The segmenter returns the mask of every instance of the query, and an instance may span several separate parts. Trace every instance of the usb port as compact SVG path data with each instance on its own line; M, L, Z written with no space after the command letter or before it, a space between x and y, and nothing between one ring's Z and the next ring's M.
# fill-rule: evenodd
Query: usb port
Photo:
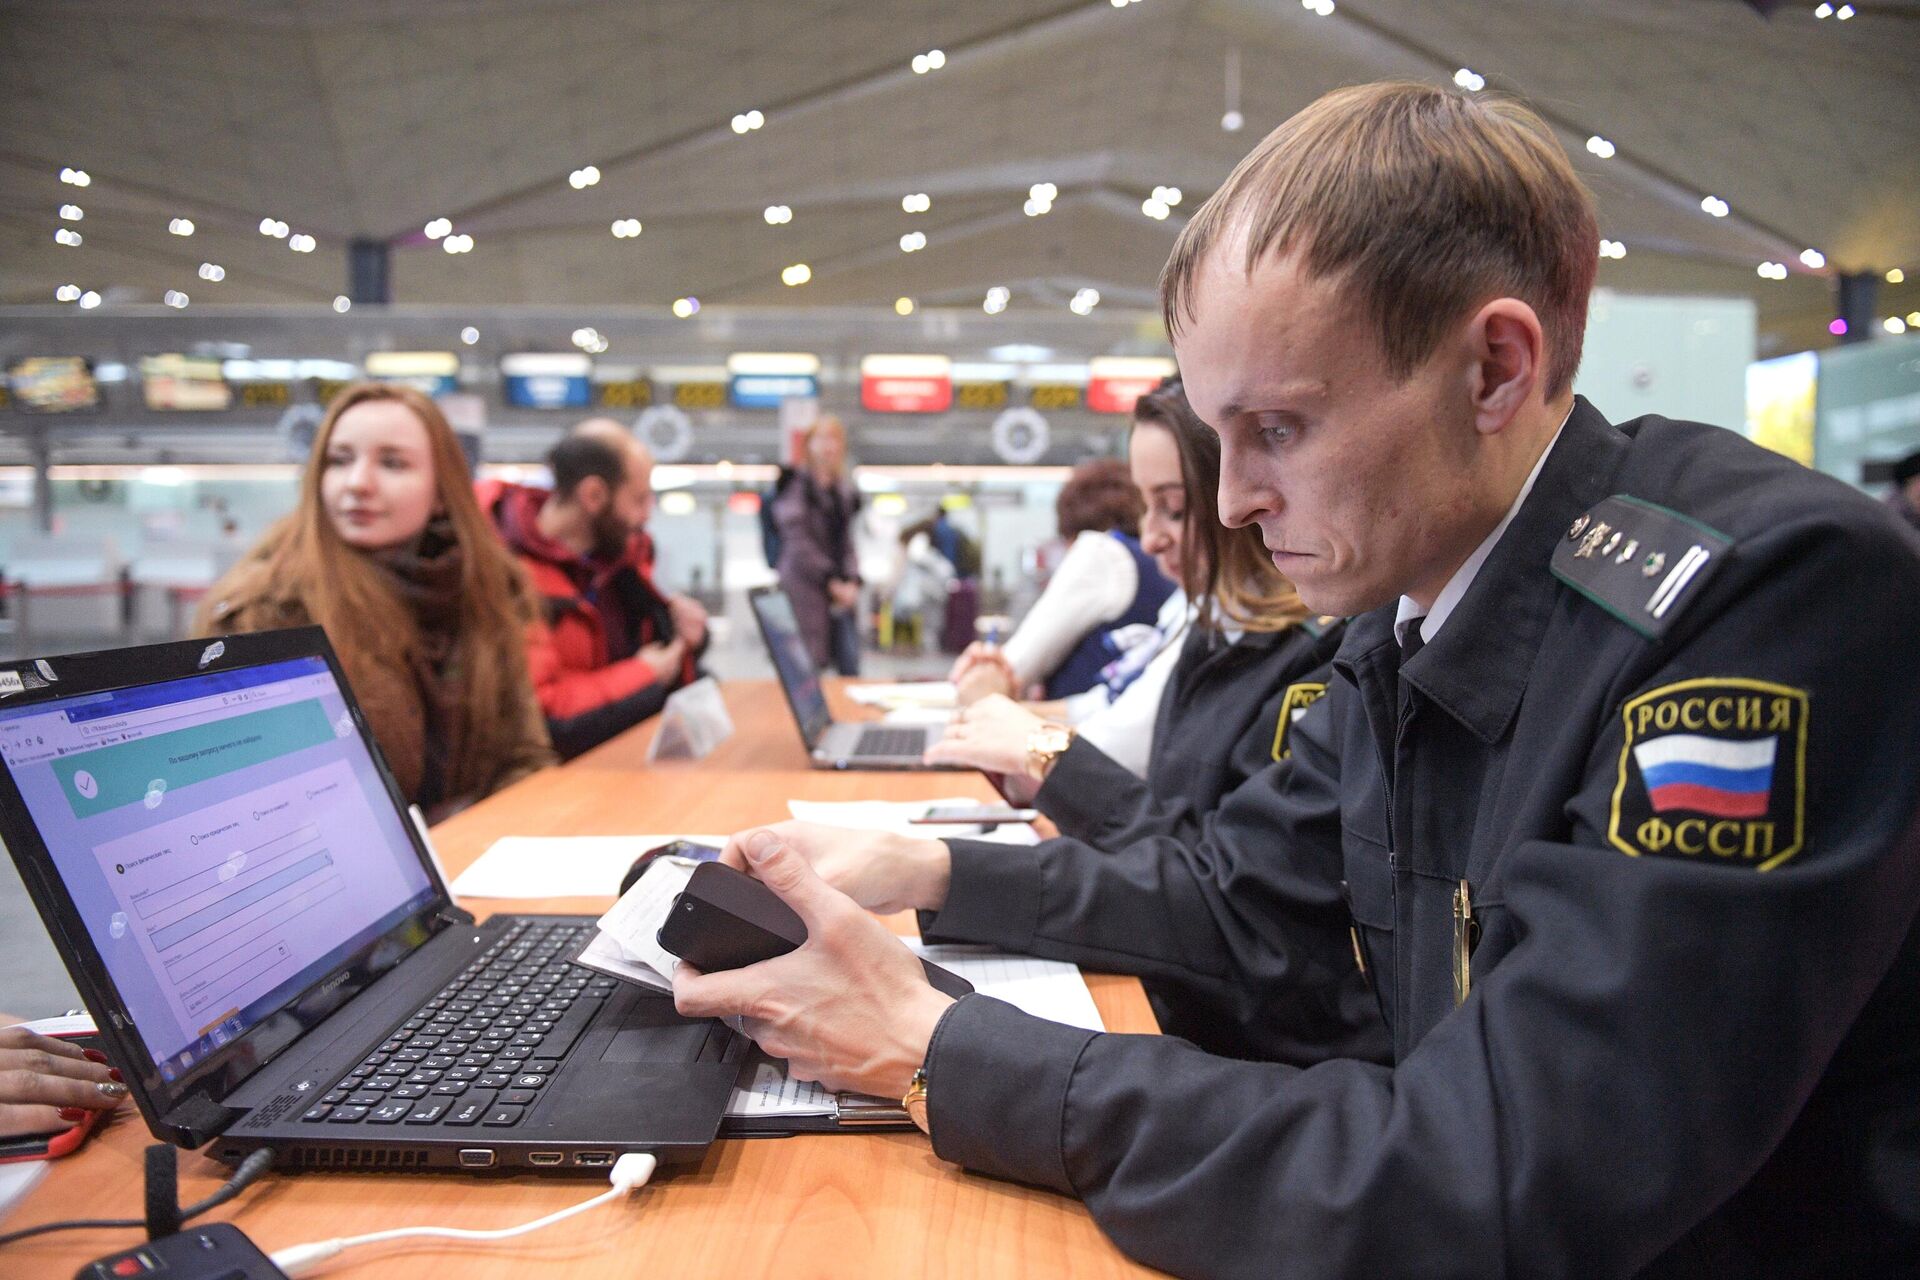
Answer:
M538 1166L554 1166L562 1164L564 1159L563 1154L559 1152L530 1152L527 1158L530 1164Z
M581 1151L574 1154L573 1163L580 1166L601 1167L610 1166L614 1161L614 1154L610 1151L599 1151Z

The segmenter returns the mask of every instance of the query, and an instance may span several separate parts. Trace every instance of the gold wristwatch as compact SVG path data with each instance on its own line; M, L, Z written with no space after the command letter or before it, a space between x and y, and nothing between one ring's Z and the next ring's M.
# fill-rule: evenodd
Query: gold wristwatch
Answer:
M1043 781L1058 758L1071 744L1075 735L1074 729L1068 726L1049 722L1032 731L1027 740L1029 771L1037 778Z
M915 1070L901 1104L911 1120L921 1131L930 1133L928 1115L927 1073L923 1065Z

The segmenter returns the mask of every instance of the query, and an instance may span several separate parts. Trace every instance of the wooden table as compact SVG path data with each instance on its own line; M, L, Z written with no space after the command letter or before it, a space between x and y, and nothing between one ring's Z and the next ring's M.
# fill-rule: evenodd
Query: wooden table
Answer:
M1154 1274L1129 1262L1104 1238L1078 1201L969 1174L937 1158L918 1132L718 1141L699 1165L668 1171L629 1199L527 1237L490 1246L419 1240L350 1250L326 1265L325 1275L372 1277L435 1271L469 1280L537 1275L804 1280L820 1277L1095 1277ZM981 777L963 773L840 773L809 770L790 716L771 680L725 687L737 734L704 762L644 762L653 726L642 727L558 769L536 775L438 826L434 840L450 875L457 875L501 835L728 831L785 818L786 800L925 799L964 794L997 801ZM327 1173L269 1176L211 1217L234 1221L268 1252L296 1243L412 1224L488 1228L517 1224L581 1200L605 1186L592 1178ZM4 1219L5 1230L63 1217L140 1217L143 1148L153 1139L128 1105L77 1154L57 1162L34 1193ZM86 1260L136 1242L137 1232L64 1232L0 1250L0 1277L68 1277ZM1107 1028L1125 1032L1157 1029L1137 980L1089 974L1088 982ZM479 916L498 911L603 912L611 898L467 902ZM202 1199L228 1171L202 1155L182 1153L181 1200ZM836 689L831 691L837 715L856 714ZM910 914L889 922L911 932Z

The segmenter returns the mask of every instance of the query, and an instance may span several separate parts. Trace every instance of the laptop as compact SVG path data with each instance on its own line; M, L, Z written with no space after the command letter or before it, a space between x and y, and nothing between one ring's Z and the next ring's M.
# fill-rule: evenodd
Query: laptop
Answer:
M721 1022L680 1018L667 995L649 995L569 962L594 926L587 916L495 915L481 923L455 905L421 829L411 818L321 629L307 628L0 664L0 835L154 1135L234 1163L267 1146L281 1168L592 1170L639 1150L665 1161L697 1159L715 1137L747 1046Z
M939 725L898 726L835 721L829 710L816 671L787 595L775 586L750 589L748 599L813 768L847 770L928 770L960 768L924 764L922 754L944 731Z

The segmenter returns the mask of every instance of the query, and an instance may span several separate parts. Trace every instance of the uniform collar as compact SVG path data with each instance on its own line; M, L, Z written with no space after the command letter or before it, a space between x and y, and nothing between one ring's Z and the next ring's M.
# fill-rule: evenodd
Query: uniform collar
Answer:
M1553 551L1571 520L1609 494L1628 445L1627 438L1584 399L1579 397L1533 482L1466 587L1446 624L1403 668L1404 679L1484 741L1495 742L1505 733L1517 710L1560 587L1548 568ZM1337 663L1347 669L1391 655L1397 663L1396 606L1390 604L1354 621Z

